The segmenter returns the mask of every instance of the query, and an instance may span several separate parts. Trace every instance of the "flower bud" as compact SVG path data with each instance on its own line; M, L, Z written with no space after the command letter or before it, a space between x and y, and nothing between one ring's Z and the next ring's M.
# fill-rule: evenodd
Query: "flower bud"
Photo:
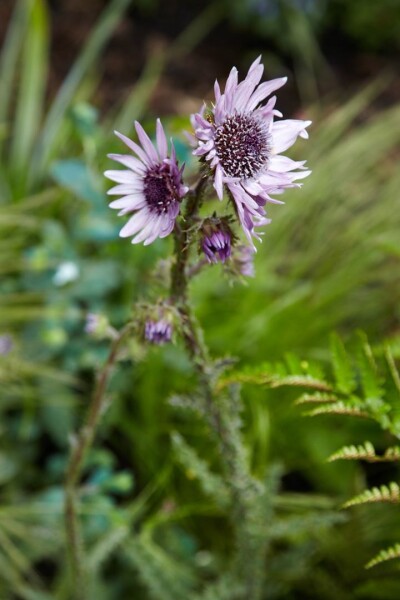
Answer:
M220 219L215 217L204 220L202 227L202 238L200 244L200 246L206 257L209 263L225 263L227 259L231 256L231 249L233 234L226 219Z
M172 324L166 318L162 318L159 320L147 320L145 324L144 336L147 341L153 344L162 345L171 341L172 335Z

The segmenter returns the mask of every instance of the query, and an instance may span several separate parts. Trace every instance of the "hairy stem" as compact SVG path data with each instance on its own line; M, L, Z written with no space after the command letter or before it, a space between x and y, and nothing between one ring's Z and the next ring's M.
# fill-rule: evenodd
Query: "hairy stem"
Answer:
M82 473L85 457L93 442L100 419L107 407L106 398L106 391L108 382L121 345L131 328L131 324L127 324L116 336L112 343L108 357L105 364L99 374L95 388L84 423L71 444L71 450L68 463L65 482L65 522L67 547L71 572L73 596L73 600L87 600L85 577L83 545L77 508L78 496L77 489Z
M232 521L235 529L237 550L235 563L233 567L242 587L242 591L238 591L238 600L258 600L261 592L262 574L262 564L264 556L264 544L259 542L259 537L250 534L254 519L254 507L260 491L248 469L240 433L240 414L239 404L233 397L229 398L216 392L214 384L214 366L212 362L200 328L192 312L188 299L188 283L190 278L199 271L195 268L188 269L189 250L192 242L191 233L203 193L204 188L200 181L193 191L188 203L188 207L182 223L175 228L175 262L172 270L171 287L171 299L181 315L182 336L187 350L197 371L207 421L217 440L226 483L230 489L232 501Z

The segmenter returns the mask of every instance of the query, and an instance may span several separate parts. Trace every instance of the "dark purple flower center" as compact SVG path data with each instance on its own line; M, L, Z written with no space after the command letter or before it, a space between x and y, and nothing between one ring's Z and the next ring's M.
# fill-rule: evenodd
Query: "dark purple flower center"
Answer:
M179 201L179 194L177 182L175 182L168 165L160 164L149 169L144 179L144 194L150 210L158 214L158 215L167 213L172 203Z
M228 176L244 178L244 179L252 177L264 167L268 163L270 152L269 135L267 130L263 123L251 115L234 114L226 119L222 125L217 128L215 136L215 146L219 160L225 172Z

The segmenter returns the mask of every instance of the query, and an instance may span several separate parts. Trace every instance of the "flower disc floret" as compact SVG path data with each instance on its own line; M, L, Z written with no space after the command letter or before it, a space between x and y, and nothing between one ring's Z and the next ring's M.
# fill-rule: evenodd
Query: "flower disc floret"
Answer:
M215 148L221 165L228 176L237 177L246 179L254 176L263 168L267 165L270 151L269 136L268 130L264 125L262 121L253 117L252 115L235 114L230 116L216 129L215 136Z
M189 189L182 182L183 165L180 169L177 161L174 147L171 142L171 151L168 155L168 146L164 130L160 121L157 119L156 136L156 147L151 141L139 123L134 122L140 145L118 132L114 132L137 156L114 154L108 156L126 167L126 170L107 170L104 175L118 184L109 190L108 194L122 196L117 200L111 202L110 207L119 210L119 215L132 215L120 232L121 237L133 237L132 243L138 243L142 242L146 245L150 244L157 238L164 238L172 232L180 207L180 202Z

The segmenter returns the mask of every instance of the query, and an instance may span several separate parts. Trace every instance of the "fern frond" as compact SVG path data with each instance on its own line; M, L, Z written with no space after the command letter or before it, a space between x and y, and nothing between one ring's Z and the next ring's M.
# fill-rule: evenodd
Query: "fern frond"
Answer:
M283 386L304 387L315 389L323 391L331 391L332 389L330 385L325 381L318 379L308 375L301 376L301 375L289 375L285 377L271 377L268 381L264 382L272 388L275 388Z
M305 416L317 416L327 414L343 415L359 417L366 418L371 418L369 413L355 406L350 405L346 404L342 401L339 401L332 404L329 404L325 406L321 406L314 409L305 413Z
M338 460L363 460L371 463L382 462L393 462L400 461L400 447L397 446L388 448L383 455L377 455L374 447L370 442L366 441L363 445L355 445L345 446L333 454L328 458L328 462L332 462Z
M357 445L344 446L338 451L333 454L328 458L328 462L332 462L338 460L365 460L369 462L375 462L381 457L377 457L374 446L368 441L361 445L355 446Z
M335 395L317 392L313 394L308 394L306 393L301 396L295 401L295 405L310 404L316 404L333 403L338 401L338 399Z
M343 506L344 509L352 506L368 503L383 502L393 503L395 504L400 503L400 488L398 484L394 482L392 482L387 485L384 485L367 490L347 501Z
M365 569L369 569L383 562L394 559L400 558L400 542L388 548L383 550L382 550L372 559L366 564Z

